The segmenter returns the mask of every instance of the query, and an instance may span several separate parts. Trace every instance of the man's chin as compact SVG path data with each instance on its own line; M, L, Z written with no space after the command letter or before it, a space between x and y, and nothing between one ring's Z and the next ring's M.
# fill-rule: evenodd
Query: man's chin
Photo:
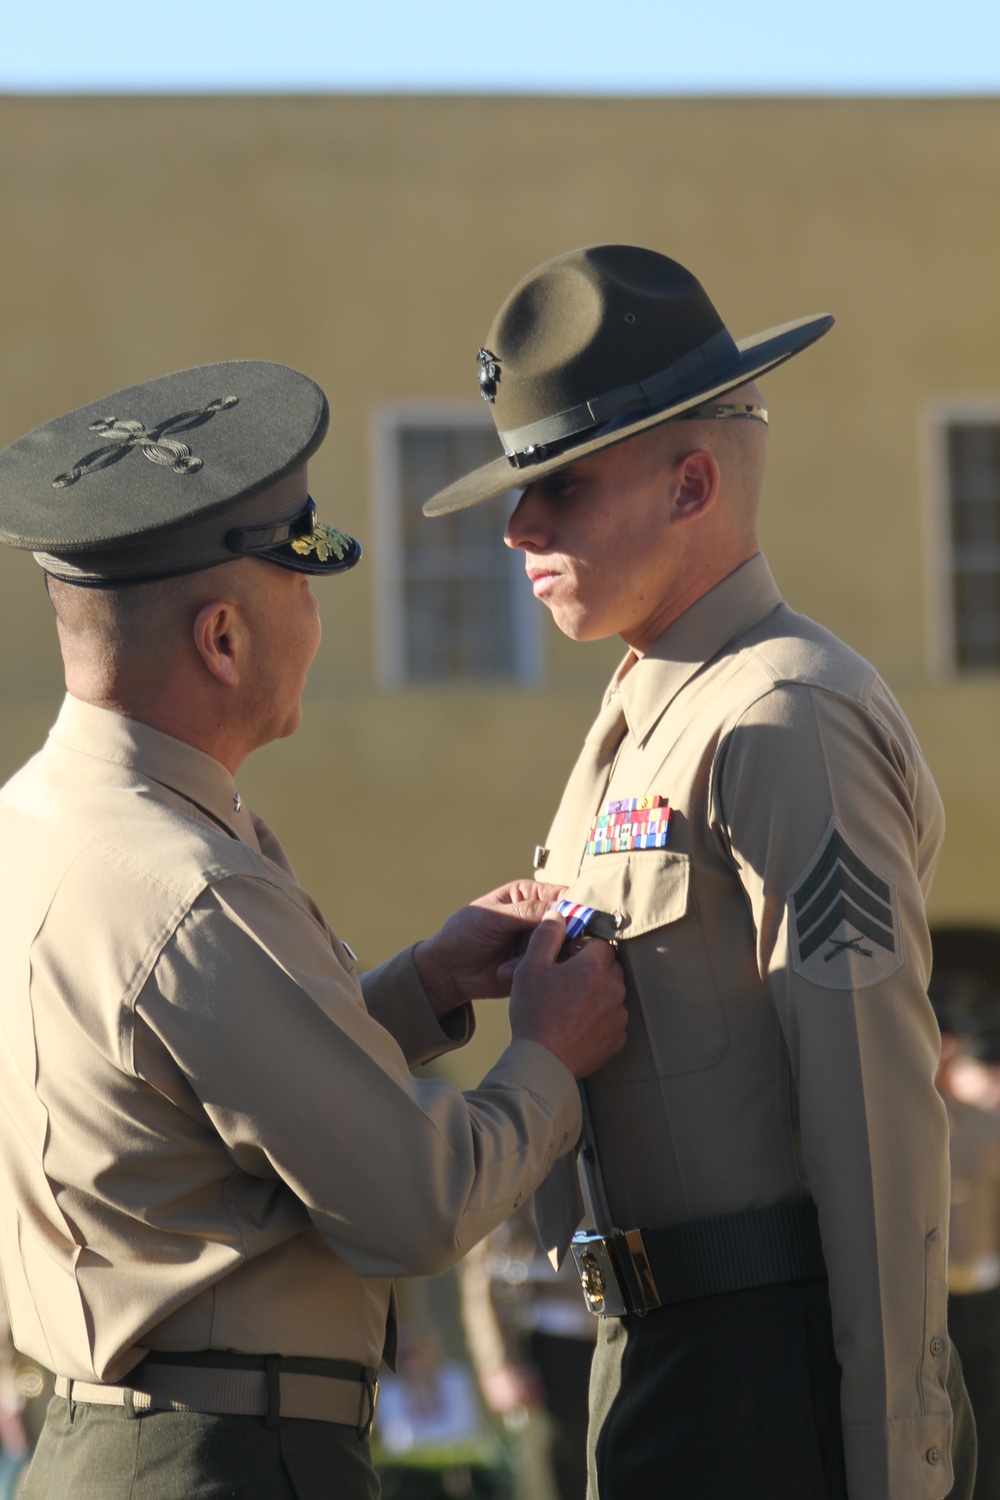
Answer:
M272 731L264 743L271 743L294 735L301 726L303 716L301 702L294 710L287 715L283 721L276 722L272 727Z
M560 611L549 606L554 622L561 633L573 641L581 643L594 642L610 638L620 633L613 625L591 620L568 611Z

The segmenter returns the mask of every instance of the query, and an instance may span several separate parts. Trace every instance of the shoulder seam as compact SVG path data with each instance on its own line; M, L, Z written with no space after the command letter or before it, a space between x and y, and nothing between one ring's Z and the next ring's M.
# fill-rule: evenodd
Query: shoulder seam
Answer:
M768 679L769 685L742 704L732 722L737 722L753 707L771 693L783 688L801 688L852 703L871 712L882 721L871 705L873 690L879 678L876 669L869 663L865 662L865 671L861 692L849 692L829 683L820 682L809 676L795 676L778 674L764 656L759 653L755 646L740 647L740 654L751 658Z

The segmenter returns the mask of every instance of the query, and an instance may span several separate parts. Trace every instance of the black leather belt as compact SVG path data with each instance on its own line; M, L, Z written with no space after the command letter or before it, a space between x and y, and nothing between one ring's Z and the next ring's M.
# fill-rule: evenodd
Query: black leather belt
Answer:
M608 1236L585 1231L574 1236L572 1248L588 1310L599 1316L642 1315L662 1305L754 1287L826 1277L816 1206L809 1200L687 1222L658 1229L613 1230Z

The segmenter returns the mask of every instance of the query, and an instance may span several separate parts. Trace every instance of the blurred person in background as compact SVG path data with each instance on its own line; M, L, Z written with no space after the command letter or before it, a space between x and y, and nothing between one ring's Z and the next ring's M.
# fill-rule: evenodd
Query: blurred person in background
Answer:
M954 1097L994 1114L1000 1114L1000 1005L990 1013L977 1016L977 1027L964 1039L964 1046L951 1067L951 1086Z
M949 1240L949 1332L960 1355L979 1438L974 1500L1000 1500L1000 1117L970 1095L984 1101L990 1094L991 1074L1000 1070L1000 932L983 928L932 930L934 961L929 991L941 1031L941 1056L936 1082L947 1108L950 1129L951 1201ZM978 1091L971 1082L979 1075L984 1084Z
M397 1369L382 1376L375 1455L384 1500L512 1500L512 1475L506 1451L486 1419L468 1363L445 1354L439 1334L426 1320L401 1320Z
M568 1259L556 1273L539 1243L530 1203L473 1249L458 1266L464 1332L479 1386L488 1409L506 1423L515 1446L519 1500L583 1500L587 1486L588 1383L597 1326L582 1303L575 1267Z
M21 1354L14 1345L4 1299L0 1295L0 1500L11 1500L19 1491L21 1481L43 1425L46 1406L53 1389L53 1376L35 1362Z

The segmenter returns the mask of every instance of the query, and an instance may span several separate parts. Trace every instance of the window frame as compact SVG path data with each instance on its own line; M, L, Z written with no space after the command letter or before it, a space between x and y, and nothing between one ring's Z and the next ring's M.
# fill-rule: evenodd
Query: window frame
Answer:
M956 659L954 568L951 507L952 501L948 448L948 431L954 425L1000 425L1000 399L999 395L940 399L927 404L924 425L924 469L926 476L924 514L927 615L927 653L930 672L935 678L954 679L988 678L1000 672L1000 667L961 667Z
M403 427L448 427L496 431L489 412L481 398L386 400L373 407L370 423L372 466L373 575L375 606L375 658L377 682L384 688L430 691L476 690L480 691L530 688L539 684L543 675L542 625L539 608L515 610L515 670L503 679L469 677L424 680L408 677L405 672L403 551L400 502L402 491L401 446L397 435Z

